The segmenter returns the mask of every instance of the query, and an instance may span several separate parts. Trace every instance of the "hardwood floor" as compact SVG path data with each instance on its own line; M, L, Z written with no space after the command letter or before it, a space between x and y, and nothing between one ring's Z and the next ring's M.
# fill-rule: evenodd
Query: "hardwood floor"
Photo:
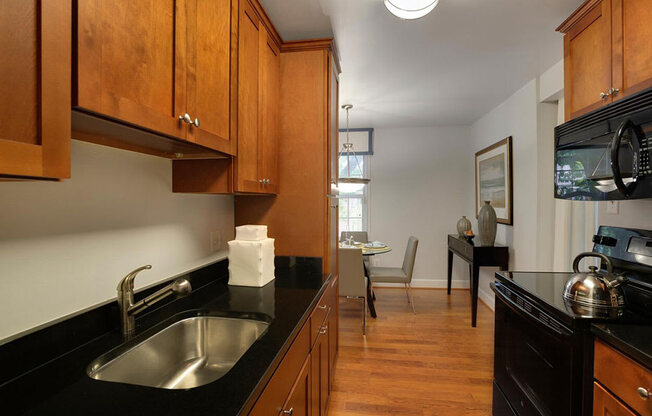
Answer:
M339 352L328 416L383 415L411 415L434 416L491 415L493 363L493 312L483 304L479 304L477 328L471 328L470 296L468 290L455 290L448 297L445 290L413 289L416 315L412 314L404 290L391 288L378 288L376 306L378 318L374 320L367 315L367 335L363 338L361 328L361 301L340 298L340 339Z

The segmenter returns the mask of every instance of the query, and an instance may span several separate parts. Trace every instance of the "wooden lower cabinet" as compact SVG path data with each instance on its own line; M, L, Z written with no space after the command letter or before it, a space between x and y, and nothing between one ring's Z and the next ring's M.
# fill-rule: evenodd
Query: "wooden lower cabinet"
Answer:
M289 396L281 411L281 415L304 416L311 416L311 354L310 353L304 362L302 368Z
M594 395L593 416L637 416L617 399L608 392L598 383L594 381Z
M605 343L596 339L594 346L594 389L593 416L607 416L652 415L652 400L642 397L638 390L652 391L652 371L631 359Z
M337 351L337 316L338 308L332 302L337 300L337 276L330 281L326 290L292 344L250 412L248 416L273 416L282 415L305 416L326 416L329 394L332 387L333 366ZM325 314L323 312L322 305L326 305ZM311 337L314 332L316 337Z

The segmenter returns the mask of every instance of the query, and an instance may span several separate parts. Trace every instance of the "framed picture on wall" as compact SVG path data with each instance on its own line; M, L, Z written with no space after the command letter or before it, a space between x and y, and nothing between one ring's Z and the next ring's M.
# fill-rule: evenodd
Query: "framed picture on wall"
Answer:
M484 201L489 201L496 212L497 222L502 224L513 225L513 202L512 167L512 137L510 136L490 146L479 151L475 155L475 176L476 208L476 218Z

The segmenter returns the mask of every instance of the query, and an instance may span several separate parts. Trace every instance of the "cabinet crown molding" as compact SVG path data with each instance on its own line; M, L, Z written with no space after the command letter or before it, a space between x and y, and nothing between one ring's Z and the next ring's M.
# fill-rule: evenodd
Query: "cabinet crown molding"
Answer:
M564 34L568 33L572 27L586 15L594 8L602 2L602 0L587 0L579 7L562 23L555 30Z

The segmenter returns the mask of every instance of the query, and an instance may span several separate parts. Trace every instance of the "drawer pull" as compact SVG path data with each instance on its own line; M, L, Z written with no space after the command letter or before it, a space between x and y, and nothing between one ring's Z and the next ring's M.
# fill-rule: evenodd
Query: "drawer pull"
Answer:
M650 393L649 393L648 389L642 387L638 387L637 390L638 394L641 399L646 400L650 397Z
M283 413L285 415L293 415L293 408L288 409L290 410L284 410Z
M324 310L326 310L328 306L329 305L319 305L318 308Z
M328 326L324 326L320 328L319 333L323 335L325 335L326 334L328 330Z

